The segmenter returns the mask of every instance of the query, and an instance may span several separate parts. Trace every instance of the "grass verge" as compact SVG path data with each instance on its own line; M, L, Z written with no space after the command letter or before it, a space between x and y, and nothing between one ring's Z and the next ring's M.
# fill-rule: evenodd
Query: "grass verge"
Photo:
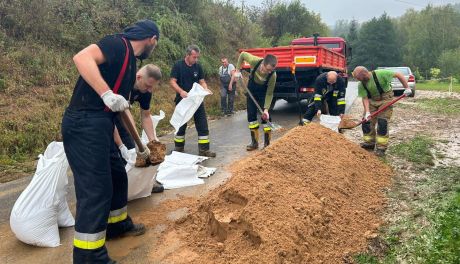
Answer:
M419 168L424 168L429 167L434 165L434 157L431 151L432 147L436 144L434 140L427 136L420 135L416 136L407 142L403 142L396 145L390 147L389 153L398 157L403 158L415 164Z
M355 255L354 260L359 263L460 263L460 207L460 167L439 167L427 172L422 180L404 180L398 183L390 196L391 202L398 203L397 214L393 216L392 223L381 231L386 250L382 255L371 252ZM407 189L412 190L407 193Z
M435 114L452 116L453 115L459 115L460 113L460 101L459 99L451 98L437 98L435 99L421 99L417 100L418 104L418 108L419 107L424 110Z
M428 81L426 82L418 82L416 85L416 90L422 90L439 91L443 91L448 92L449 90L449 88L450 82L442 82L432 81ZM453 93L454 92L460 93L460 84L458 83L454 83L452 89Z

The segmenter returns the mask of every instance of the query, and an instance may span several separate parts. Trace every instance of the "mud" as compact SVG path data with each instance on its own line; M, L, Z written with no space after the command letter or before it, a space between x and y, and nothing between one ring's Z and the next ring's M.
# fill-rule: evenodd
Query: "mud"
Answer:
M150 151L150 162L152 165L156 165L159 164L164 161L166 152L166 145L160 142L156 141L152 141L147 144L147 146Z
M376 158L343 137L317 124L311 124L307 126L294 128L267 148L232 165L232 178L226 183L200 199L196 205L192 206L188 215L176 221L167 232L161 244L176 245L172 251L170 245L153 249L150 260L168 263L334 263L341 262L351 254L365 249L369 239L374 239L380 223L379 215L385 203L383 189L389 185L392 173L391 169Z

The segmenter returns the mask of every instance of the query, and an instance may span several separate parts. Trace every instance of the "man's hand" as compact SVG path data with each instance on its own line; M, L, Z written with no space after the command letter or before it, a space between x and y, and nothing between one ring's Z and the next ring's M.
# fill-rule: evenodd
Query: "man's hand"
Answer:
M241 78L241 72L239 70L235 70L234 74L233 75L234 78L236 79Z
M406 88L404 91L404 95L409 96L413 93L412 92L410 88Z
M129 108L129 104L126 99L122 96L117 94L114 94L112 90L108 90L101 95L101 97L104 103L108 108L114 112L119 112L123 111L128 108Z
M262 120L267 121L269 120L269 116L270 117L267 109L265 109L264 112L261 117Z
M320 117L322 113L321 110L318 110L316 114L318 118L319 117Z
M143 152L140 152L136 144L136 150L137 156L145 160L149 158L150 152L149 148L145 145L142 146L144 150Z
M370 112L366 112L364 118L366 121L369 121L371 113Z
M233 89L232 84L231 82L228 87L228 91L230 91L230 93Z
M183 90L180 92L180 96L183 98L187 98L188 94L189 93Z
M127 160L125 161L129 160L128 150L126 146L123 144L119 146L119 149L123 159Z

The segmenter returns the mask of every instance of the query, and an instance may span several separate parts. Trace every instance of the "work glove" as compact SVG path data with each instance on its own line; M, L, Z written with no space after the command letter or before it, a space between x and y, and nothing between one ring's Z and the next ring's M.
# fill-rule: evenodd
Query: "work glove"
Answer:
M408 88L404 90L404 95L409 96L412 94L412 93L411 89Z
M126 99L122 96L117 94L114 94L112 90L108 90L101 95L101 97L104 103L111 111L116 112L120 112L125 110L125 109L129 108L129 104Z
M136 144L136 150L137 156L145 160L149 159L150 155L150 151L149 148L145 145L143 145L144 151L142 152L141 153Z
M123 144L119 146L119 148L122 158L126 160L129 160L128 150L126 146Z
M366 112L364 118L366 121L369 121L371 114L370 112Z
M264 111L264 112L261 117L262 120L267 121L269 120L269 115L268 111Z

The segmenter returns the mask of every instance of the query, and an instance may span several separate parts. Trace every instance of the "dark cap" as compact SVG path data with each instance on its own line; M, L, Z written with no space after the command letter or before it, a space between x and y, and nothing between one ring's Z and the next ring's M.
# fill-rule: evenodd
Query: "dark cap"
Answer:
M135 23L135 24L124 29L123 34L122 32L123 37L124 37L130 40L140 40L153 37L155 35L158 41L160 33L158 27L155 22L145 19L147 20L142 20Z

